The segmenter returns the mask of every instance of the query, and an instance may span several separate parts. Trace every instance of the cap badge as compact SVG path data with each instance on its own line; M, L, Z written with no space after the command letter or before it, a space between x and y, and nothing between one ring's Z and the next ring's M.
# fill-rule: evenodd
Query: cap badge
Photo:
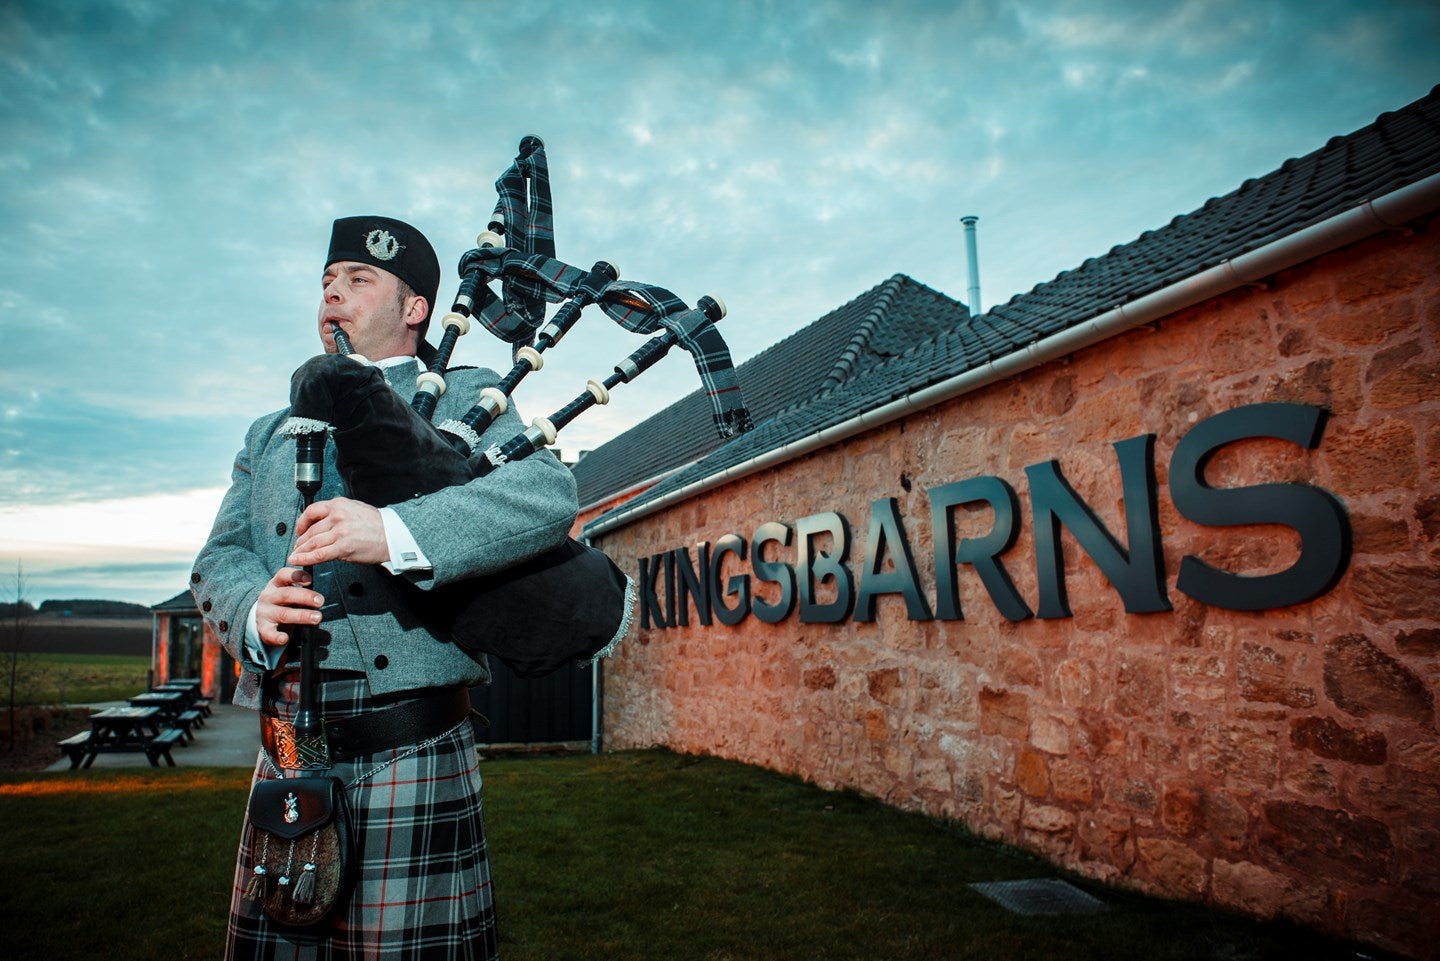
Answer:
M381 229L376 229L369 232L365 239L366 250L378 260L389 261L394 259L399 253L402 248L399 242L386 231Z

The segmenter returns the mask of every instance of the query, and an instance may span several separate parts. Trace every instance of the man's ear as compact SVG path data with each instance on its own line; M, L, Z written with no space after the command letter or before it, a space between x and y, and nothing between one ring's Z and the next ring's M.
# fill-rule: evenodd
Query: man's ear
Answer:
M404 310L404 321L408 327L415 328L425 322L429 315L429 306L425 299L416 294L407 298Z

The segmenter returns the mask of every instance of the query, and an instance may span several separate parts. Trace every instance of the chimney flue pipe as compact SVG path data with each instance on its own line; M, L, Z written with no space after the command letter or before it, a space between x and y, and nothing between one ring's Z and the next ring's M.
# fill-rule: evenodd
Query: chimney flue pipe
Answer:
M960 219L964 227L968 268L968 306L971 316L977 316L981 314L976 229L977 215L966 215Z

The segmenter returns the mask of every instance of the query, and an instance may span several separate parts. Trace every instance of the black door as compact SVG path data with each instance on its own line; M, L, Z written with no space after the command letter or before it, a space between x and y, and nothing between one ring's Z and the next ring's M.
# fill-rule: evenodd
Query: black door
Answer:
M488 726L476 724L477 739L484 744L547 743L570 741L590 741L592 732L591 707L595 668L564 667L545 677L534 679L519 678L495 658L489 658L493 678L490 685L472 688L471 699L475 708L490 721Z

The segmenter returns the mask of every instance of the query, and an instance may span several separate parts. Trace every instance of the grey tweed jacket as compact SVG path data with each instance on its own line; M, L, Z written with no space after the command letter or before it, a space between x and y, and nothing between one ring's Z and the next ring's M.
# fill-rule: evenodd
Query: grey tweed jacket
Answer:
M453 644L430 632L403 599L396 578L405 576L424 590L508 567L560 544L573 523L577 509L574 477L548 452L541 452L468 483L392 505L434 567L418 575L393 575L380 566L337 562L316 568L316 587L326 594L327 607L338 602L344 615L321 625L332 635L324 667L365 671L374 694L488 682L489 671ZM293 527L303 501L294 484L295 439L279 432L289 408L259 418L251 426L232 470L232 481L207 542L194 564L191 588L211 630L244 669L233 701L240 706L258 708L261 670L243 654L247 618L266 582L285 564L294 543ZM463 416L483 388L499 382L494 371L473 368L451 371L434 422ZM512 406L482 437L484 447L507 440L524 428ZM385 369L387 380L407 398L413 393L416 366L402 364ZM325 480L318 499L344 495L343 481L335 475L332 444L327 446Z

